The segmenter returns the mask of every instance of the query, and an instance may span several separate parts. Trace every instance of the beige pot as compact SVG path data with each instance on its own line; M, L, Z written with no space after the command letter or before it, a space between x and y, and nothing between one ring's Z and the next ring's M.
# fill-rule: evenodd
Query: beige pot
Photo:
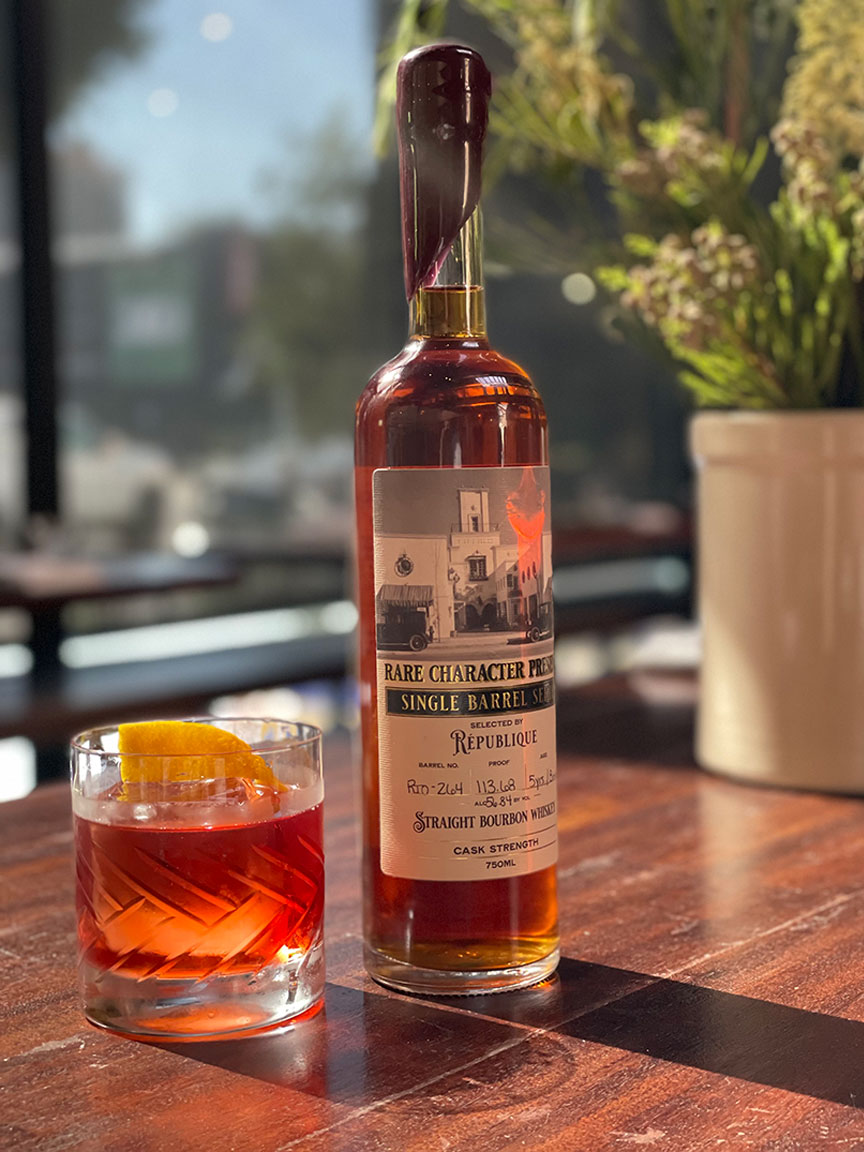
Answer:
M691 426L691 451L698 470L698 552L699 613L703 632L703 653L696 757L705 768L755 782L812 789L864 793L864 410L811 412L709 413L695 417Z

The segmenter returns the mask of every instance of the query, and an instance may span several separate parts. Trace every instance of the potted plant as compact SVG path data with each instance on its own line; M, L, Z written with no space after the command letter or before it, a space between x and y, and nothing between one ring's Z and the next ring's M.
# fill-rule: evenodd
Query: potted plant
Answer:
M801 787L864 792L864 296L864 72L864 0L658 0L647 24L644 6L623 0L461 0L511 46L513 68L498 80L491 128L503 163L541 175L571 197L574 221L600 206L592 240L574 224L584 258L617 305L619 328L667 356L701 412L691 422L691 446L698 477L699 606L704 639L697 757L706 767L742 778ZM393 52L446 30L446 0L424 5L405 0Z

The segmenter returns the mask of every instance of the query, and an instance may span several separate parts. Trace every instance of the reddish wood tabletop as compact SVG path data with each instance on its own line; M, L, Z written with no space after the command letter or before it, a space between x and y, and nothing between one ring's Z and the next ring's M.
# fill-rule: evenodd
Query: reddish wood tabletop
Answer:
M238 1042L155 1046L117 1038L86 1025L74 993L71 840L67 792L56 784L0 808L0 1148L107 1152L332 1150L631 1149L864 1149L864 801L752 788L702 774L691 762L693 686L682 678L643 675L564 694L560 708L561 879L564 959L554 982L520 993L445 1001L408 998L375 986L362 972L354 774L348 742L331 739L327 760L328 982L325 1013L287 1034Z

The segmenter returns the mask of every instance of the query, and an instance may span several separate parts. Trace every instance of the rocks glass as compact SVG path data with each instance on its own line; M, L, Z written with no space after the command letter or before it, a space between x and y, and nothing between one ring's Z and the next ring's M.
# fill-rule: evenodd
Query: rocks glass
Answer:
M182 722L183 752L161 734L176 734L180 721L93 729L77 737L72 744L80 987L85 1015L94 1024L133 1036L177 1040L210 1039L268 1031L315 1012L322 1003L324 981L321 733L311 726L278 720L205 718ZM138 730L132 753L123 744L122 729Z

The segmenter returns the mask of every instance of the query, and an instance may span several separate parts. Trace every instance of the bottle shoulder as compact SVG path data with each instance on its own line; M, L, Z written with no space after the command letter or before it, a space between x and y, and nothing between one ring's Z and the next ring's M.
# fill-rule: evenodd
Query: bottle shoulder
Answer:
M491 399L505 397L529 399L539 402L539 396L532 380L522 367L484 342L452 340L412 340L399 353L375 372L361 395L359 408L392 402L453 405L460 397L474 401L486 395Z
M374 375L359 399L355 429L355 461L359 467L464 467L546 463L548 454L545 408L530 378L519 365L479 342L431 341L415 341Z

